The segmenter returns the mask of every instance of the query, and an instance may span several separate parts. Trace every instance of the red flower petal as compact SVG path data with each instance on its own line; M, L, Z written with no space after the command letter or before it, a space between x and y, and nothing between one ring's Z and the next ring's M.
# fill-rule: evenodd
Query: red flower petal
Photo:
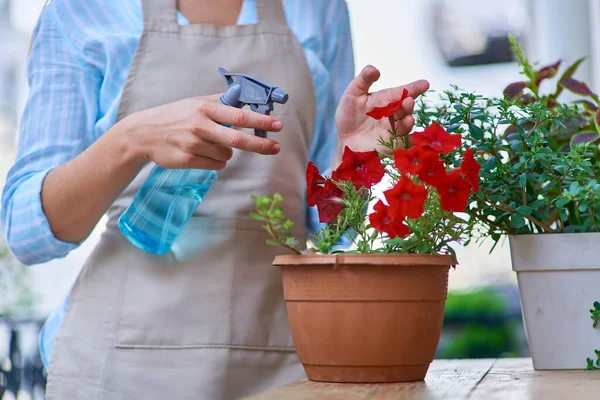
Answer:
M440 196L440 203L443 210L455 212L461 212L465 210L469 200L471 192L471 186L463 177L460 170L455 170L446 176L448 177L436 188Z
M344 194L342 190L338 187L335 184L332 180L327 180L324 186L315 196L315 201L318 209L319 219L320 223L327 223L336 218L342 209L342 198Z
M400 100L390 103L383 107L375 107L370 111L365 114L377 120L388 117L394 114L397 110L401 108L403 102L408 96L408 90L403 88L403 92Z
M463 155L463 160L461 164L460 169L466 180L471 186L475 192L479 192L479 174L481 166L475 159L473 153L473 149L467 149Z
M437 156L437 153L429 147L415 146L408 150L400 148L394 151L394 162L396 167L401 173L415 176L419 171L422 159L428 155L433 155Z
M316 194L322 189L322 185L325 183L325 179L320 174L318 169L313 162L309 162L307 167L306 176L308 196L308 203L310 207L316 206L315 198Z
M426 184L430 185L434 187L438 187L446 178L446 168L443 162L439 158L439 156L430 154L424 158L421 163L421 167L418 173L419 179Z
M427 195L427 191L424 186L415 184L410 178L403 176L393 188L384 192L386 198L392 209L392 212L400 216L411 218L419 218L423 213L424 205Z
M374 206L375 212L369 215L370 225L379 232L386 233L389 238L404 237L411 233L408 227L404 222L405 219L391 212L391 207L386 206L380 199Z
M438 123L434 122L422 132L415 132L412 136L414 145L427 146L440 153L447 154L460 146L462 138L460 134L450 134L442 127Z
M335 176L340 180L350 180L355 186L360 187L370 188L381 181L384 175L385 171L378 154L377 151L361 152L354 152L349 147L345 147L342 162L335 172Z

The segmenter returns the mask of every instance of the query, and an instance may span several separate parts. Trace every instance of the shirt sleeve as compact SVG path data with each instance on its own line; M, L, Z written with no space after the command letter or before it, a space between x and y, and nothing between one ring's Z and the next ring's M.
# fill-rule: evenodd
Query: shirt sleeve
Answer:
M327 17L325 26L329 27L326 33L326 49L323 63L328 72L328 81L321 87L316 85L318 108L317 125L310 155L310 160L314 162L321 172L328 176L337 151L337 129L335 123L335 112L345 90L355 75L354 56L348 8L345 0L336 0L328 2L323 2L328 4L326 12ZM308 222L310 231L314 233L326 225L321 223L320 224L316 207L308 208Z
M55 167L68 161L76 156L92 143L93 139L101 77L100 73L83 60L81 48L63 34L63 30L53 15L53 7L49 6L42 14L35 28L28 68L29 92L21 123L16 160L8 174L2 196L1 218L2 226L9 247L18 260L27 265L36 264L63 257L79 245L60 241L53 234L43 209L40 196L42 184L47 174Z

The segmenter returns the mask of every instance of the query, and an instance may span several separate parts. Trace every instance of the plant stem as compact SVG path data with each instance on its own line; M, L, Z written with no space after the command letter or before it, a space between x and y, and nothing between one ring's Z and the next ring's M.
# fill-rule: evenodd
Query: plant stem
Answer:
M267 230L273 239L274 240L282 247L291 251L298 255L302 254L298 249L283 242L281 240L276 233L274 228L268 218L266 218L267 228Z
M495 202L490 201L486 199L486 201L494 207L500 210L513 214L518 214L548 232L555 232L557 231L545 223L530 215L525 215L527 214L520 213L511 207L506 204L502 202L496 202L499 204L495 204Z

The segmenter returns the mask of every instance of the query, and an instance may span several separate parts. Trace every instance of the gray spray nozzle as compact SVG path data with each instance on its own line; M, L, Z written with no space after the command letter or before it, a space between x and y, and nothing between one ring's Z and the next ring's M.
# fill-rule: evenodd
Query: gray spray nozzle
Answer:
M270 115L274 108L273 103L285 104L289 98L288 94L279 88L267 82L251 76L242 74L232 74L228 72L223 68L219 68L219 72L225 77L228 87L227 91L219 100L220 103L237 108L242 108L246 105L249 105L253 111L266 115ZM266 138L266 131L259 130L255 130L255 136Z
M289 95L278 88L276 88L273 92L271 96L274 102L281 104L286 104L289 98Z

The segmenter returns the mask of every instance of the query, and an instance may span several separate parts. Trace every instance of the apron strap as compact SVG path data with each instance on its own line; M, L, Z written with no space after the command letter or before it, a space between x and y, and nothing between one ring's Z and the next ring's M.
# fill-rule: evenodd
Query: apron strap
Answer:
M262 23L277 25L283 25L287 26L287 22L284 11L282 0L256 0L255 4L257 13L258 21Z
M177 25L177 15L176 0L142 0L143 14L145 24L152 23L173 24Z

